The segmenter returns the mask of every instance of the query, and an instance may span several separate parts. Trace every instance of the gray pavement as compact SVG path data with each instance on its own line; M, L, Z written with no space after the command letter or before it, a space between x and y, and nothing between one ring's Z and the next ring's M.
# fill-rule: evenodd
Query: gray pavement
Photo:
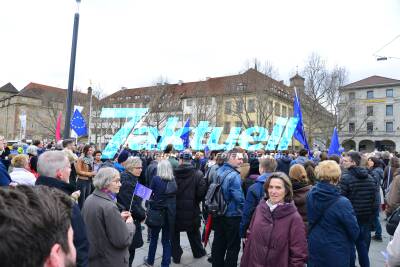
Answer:
M186 233L181 233L181 245L184 252L181 259L181 264L175 264L171 261L171 266L186 266L197 267L212 266L207 260L207 256L202 258L198 259L193 258L189 242L187 238ZM385 222L383 220L382 222L383 242L378 242L371 239L371 244L369 253L370 259L371 267L380 267L385 266L383 257L380 251L385 251L387 245L389 241L389 236L386 232L385 226ZM144 266L143 263L143 258L147 255L149 243L146 242L147 236L147 230L143 230L143 238L145 242L143 247L136 250L135 258L132 267ZM154 266L157 267L161 266L162 247L161 242L161 233L159 239L156 255L156 260ZM211 254L211 244L208 244L206 250L209 256ZM240 261L242 250L239 255L239 264ZM212 234L209 240L213 240ZM356 266L358 263L356 261ZM372 235L375 233L371 233Z

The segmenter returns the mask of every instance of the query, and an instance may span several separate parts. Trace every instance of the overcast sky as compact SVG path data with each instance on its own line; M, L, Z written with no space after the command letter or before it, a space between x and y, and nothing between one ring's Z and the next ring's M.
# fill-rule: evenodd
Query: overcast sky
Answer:
M373 75L380 75L400 80L400 59L376 62L373 53L400 34L400 0L355 1L351 0L319 1L280 0L276 1L226 0L83 0L80 6L80 18L75 80L75 86L85 91L92 80L92 87L103 89L108 95L124 86L129 88L152 85L160 76L167 77L170 84L182 80L187 82L213 77L235 74L242 70L249 59L256 58L263 62L270 61L279 71L279 78L286 82L295 71L297 64L301 69L310 53L317 52L332 66L336 64L348 68L351 82ZM75 0L0 0L0 86L10 81L19 90L30 82L35 82L63 88L67 88L73 23L73 17L76 7ZM400 37L394 42L381 51L380 55L400 58Z

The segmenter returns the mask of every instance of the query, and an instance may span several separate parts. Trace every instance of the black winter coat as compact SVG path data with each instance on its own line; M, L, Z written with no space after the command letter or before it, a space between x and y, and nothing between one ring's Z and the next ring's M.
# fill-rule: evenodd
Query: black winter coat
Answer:
M197 170L192 164L182 164L175 169L174 173L178 188L176 196L176 231L189 231L200 226L200 203L203 199L206 193L207 187L203 174L200 170Z
M142 205L142 200L139 196L134 196L131 209L131 214L133 218L136 227L136 231L129 249L131 251L135 249L143 246L143 241L142 234L141 223L145 218L145 211ZM119 204L121 204L124 208L124 210L129 210L133 192L139 178L129 172L125 171L121 175L121 181L123 181L119 192L117 196L117 200Z
M276 171L280 171L285 173L285 174L289 175L290 164L292 160L289 156L283 156L283 157L277 160L277 167Z
M339 184L340 190L342 195L348 198L352 204L358 221L361 223L371 224L373 220L376 210L375 202L376 194L376 184L374 178L369 174L367 169L361 167L356 166L343 171Z
M87 238L86 228L78 205L75 203L72 211L71 226L73 230L73 242L76 249L77 254L76 261L77 266L88 266L89 260L89 242ZM36 181L35 185L44 185L50 187L56 188L64 192L70 196L75 190L73 186L58 179L50 177L40 176Z

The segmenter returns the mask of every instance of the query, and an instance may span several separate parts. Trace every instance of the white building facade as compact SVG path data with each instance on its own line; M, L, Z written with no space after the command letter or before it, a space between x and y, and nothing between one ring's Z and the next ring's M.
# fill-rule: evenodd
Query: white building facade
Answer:
M353 150L369 152L376 150L382 151L386 150L395 151L400 145L400 80L391 79L379 76L372 76L367 78L347 85L341 88L341 100L339 104L339 121L341 126L339 132L341 142L346 151L353 149Z

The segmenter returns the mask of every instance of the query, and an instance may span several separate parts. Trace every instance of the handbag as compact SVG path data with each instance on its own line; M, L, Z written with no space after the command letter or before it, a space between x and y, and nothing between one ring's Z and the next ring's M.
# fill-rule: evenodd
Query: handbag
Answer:
M146 225L151 228L160 227L164 226L165 218L165 213L164 209L155 209L149 208L147 211L147 216L145 222Z
M395 231L399 224L400 218L400 207L398 207L388 218L387 220L386 229L389 235L393 236Z
M164 194L175 194L177 191L177 184L175 180L175 179L172 180L167 182L166 188Z

